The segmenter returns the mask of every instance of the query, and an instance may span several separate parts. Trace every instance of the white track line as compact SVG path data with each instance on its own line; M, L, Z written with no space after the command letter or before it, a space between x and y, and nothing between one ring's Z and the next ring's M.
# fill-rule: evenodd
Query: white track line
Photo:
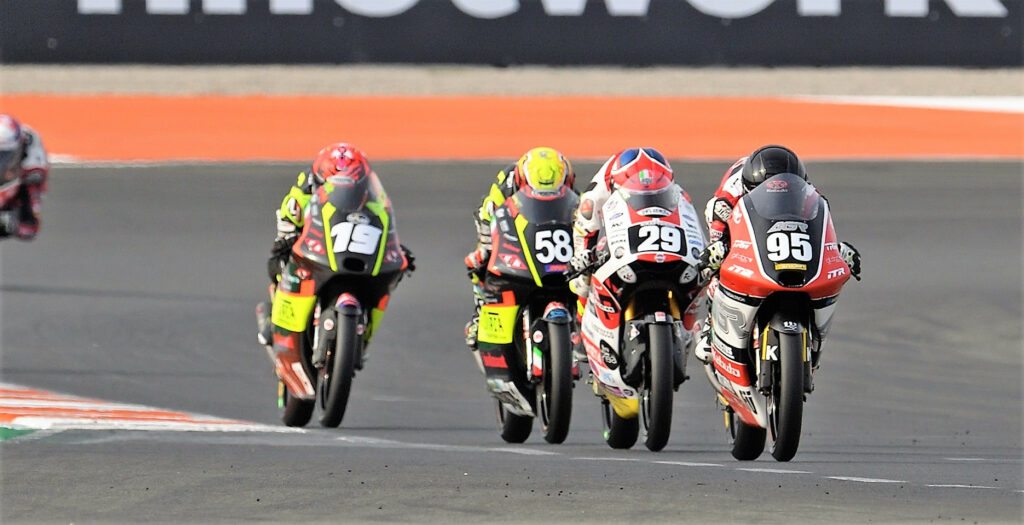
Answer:
M827 479L864 483L881 483L890 484L901 483L905 484L909 482L906 481L876 478L853 477L837 476L826 476Z

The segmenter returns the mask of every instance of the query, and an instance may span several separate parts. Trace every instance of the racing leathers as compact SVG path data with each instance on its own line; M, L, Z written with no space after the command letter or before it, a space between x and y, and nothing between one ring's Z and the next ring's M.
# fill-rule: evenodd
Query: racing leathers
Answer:
M491 229L491 223L494 211L520 189L513 174L517 164L513 162L498 172L496 178L478 208L474 213L474 222L477 233L477 246L464 259L473 288L474 314L465 327L465 341L467 346L474 350L476 346L480 307L483 303L483 279L492 248Z
M24 136L20 165L13 174L18 179L0 180L0 193L5 194L0 199L0 203L6 203L0 211L0 238L12 236L22 240L33 240L40 230L42 197L46 194L50 167L48 156L38 132L23 123L20 128ZM8 190L13 195L5 195Z
M705 220L709 233L710 243L701 254L702 279L708 282L707 291L709 300L713 298L718 286L717 274L730 249L729 220L734 207L747 191L742 179L742 171L749 157L744 157L739 159L726 171L718 188L705 207ZM818 348L812 348L812 366L818 367L821 346L828 334L835 305L830 305L815 310L815 325L818 335ZM711 331L709 310L707 317L699 325L700 336L694 349L694 354L699 360L706 361L709 356ZM838 242L840 255L848 266L852 276L859 280L861 269L861 258L859 253L850 243Z

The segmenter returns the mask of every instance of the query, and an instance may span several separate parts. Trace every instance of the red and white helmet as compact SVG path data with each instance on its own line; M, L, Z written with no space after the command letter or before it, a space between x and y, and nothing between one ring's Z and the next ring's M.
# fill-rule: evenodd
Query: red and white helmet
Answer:
M370 175L371 171L369 162L365 155L357 148L349 143L338 142L321 149L312 165L312 174L317 183L322 185L329 177L342 177L350 179L355 183Z
M615 155L607 165L605 176L606 182L611 189L616 189L623 186L629 180L634 177L638 178L637 182L645 186L662 187L673 181L673 172L668 162L660 152L652 148L629 148Z
M25 135L19 122L11 116L6 114L0 114L0 180L7 180L9 175L19 166L22 160L24 149Z

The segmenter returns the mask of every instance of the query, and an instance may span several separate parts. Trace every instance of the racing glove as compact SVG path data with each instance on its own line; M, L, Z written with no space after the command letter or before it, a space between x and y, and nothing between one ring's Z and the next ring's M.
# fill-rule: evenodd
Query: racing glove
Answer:
M724 241L718 240L708 245L701 254L699 266L702 281L708 281L720 268L728 252L728 248Z
M844 242L840 242L839 247L840 255L849 268L853 277L859 281L860 280L861 266L861 257L858 250L851 244Z
M733 206L727 199L721 198L715 200L712 208L713 218L719 220L724 223L728 223Z
M719 240L708 245L700 255L701 266L712 271L718 271L728 252L728 248L723 241Z
M571 260L569 261L570 275L578 275L587 272L596 259L593 249L583 249L581 250L577 250Z
M407 262L407 266L405 272L407 275L411 275L416 269L415 262L415 257L412 251L408 247L404 245L399 245L405 257Z

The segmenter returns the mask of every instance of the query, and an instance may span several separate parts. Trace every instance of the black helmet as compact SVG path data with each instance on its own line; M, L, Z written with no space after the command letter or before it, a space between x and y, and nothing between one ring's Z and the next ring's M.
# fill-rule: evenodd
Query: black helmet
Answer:
M799 176L807 181L807 175L803 164L792 150L782 146L774 145L768 145L755 150L748 158L742 169L742 178L745 189L750 191L770 177L780 173L792 173Z

